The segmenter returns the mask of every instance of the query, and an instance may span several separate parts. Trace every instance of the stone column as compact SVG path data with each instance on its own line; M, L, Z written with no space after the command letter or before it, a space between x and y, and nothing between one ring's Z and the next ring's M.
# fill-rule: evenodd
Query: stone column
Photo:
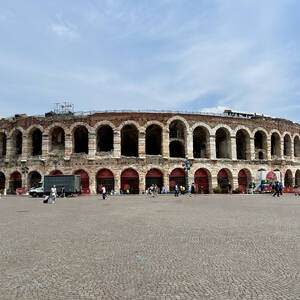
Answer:
M209 143L210 153L210 157L208 158L212 159L216 159L216 148L215 135L211 135L209 138Z
M65 159L68 160L69 160L71 155L73 151L73 149L72 134L70 133L66 133L65 136Z
M146 145L145 136L145 131L139 131L138 142L138 156L141 158L145 158L146 154L145 143Z
M49 138L48 134L43 134L42 137L42 159L46 159L49 151Z
M280 139L280 158L283 159L284 157L284 139Z
M116 158L120 158L121 156L121 132L119 130L115 130L114 133L114 157Z
M139 192L141 195L144 191L145 193L145 178L146 174L142 169L139 173Z
M294 153L294 141L295 140L291 139L291 160L294 161L295 160Z
M169 184L169 170L164 170L163 173L163 185L166 187L168 192L169 192L169 187L170 189Z
M7 148L6 159L9 159L13 157L14 156L13 149L13 139L9 137L7 137Z
M23 134L22 145L22 152L21 159L23 160L27 160L29 156L31 156L32 153L29 153L31 147L30 146L31 140L27 135Z
M255 143L254 138L250 138L250 151L249 156L250 160L254 160L255 158Z
M115 172L114 175L115 176L114 179L114 188L116 193L119 194L120 194L121 182L121 177L120 179L121 173L119 172Z
M93 130L93 132L89 132L88 141L88 159L90 160L94 160L96 155L96 134Z
M233 160L237 160L237 156L236 141L236 136L231 136L230 139L230 145L231 151L229 152L230 156L229 158L231 158Z
M89 185L90 193L94 195L96 194L96 183L95 176L89 176L89 181L90 179Z
M217 175L212 175L211 179L212 181L212 191L213 189L214 188L218 186Z
M189 159L193 159L193 134L191 130L189 130L187 134L187 142L186 140L187 146L187 150L186 155Z
M169 153L169 130L165 129L163 129L162 136L163 147L162 148L162 153L164 158L169 158L170 154Z
M239 187L238 181L238 177L237 176L233 176L232 181L231 185L232 183L232 191Z
M7 173L5 175L5 186L6 192L7 192L9 188L10 178L9 176L11 175Z
M271 138L267 138L267 160L271 160Z

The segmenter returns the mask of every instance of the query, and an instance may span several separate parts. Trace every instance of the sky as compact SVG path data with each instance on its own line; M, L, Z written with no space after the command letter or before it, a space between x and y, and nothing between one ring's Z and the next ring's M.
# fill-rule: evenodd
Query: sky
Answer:
M300 0L106 0L53 0L49 1L31 0L0 0L0 115L6 117L19 113L38 115L53 110L54 103L68 101L74 104L76 111L105 110L163 110L203 112L221 112L227 108L234 110L261 113L272 116L285 118L300 123Z

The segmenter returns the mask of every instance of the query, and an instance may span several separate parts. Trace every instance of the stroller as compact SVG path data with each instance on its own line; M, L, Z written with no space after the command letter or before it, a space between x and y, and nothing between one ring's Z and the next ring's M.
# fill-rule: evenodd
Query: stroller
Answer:
M44 204L48 203L50 196L49 195L45 196L45 197L43 201Z

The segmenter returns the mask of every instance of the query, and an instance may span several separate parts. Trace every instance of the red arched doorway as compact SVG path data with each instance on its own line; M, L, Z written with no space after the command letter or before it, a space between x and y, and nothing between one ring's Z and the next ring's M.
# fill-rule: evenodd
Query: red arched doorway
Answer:
M287 170L284 177L284 186L287 187L293 187L293 177L292 172L291 170Z
M170 173L169 177L169 181L170 191L174 191L175 189L175 187L176 183L178 186L186 186L185 172L184 170L180 168L176 168Z
M20 173L16 171L17 172L12 173L10 177L10 184L9 182L10 192L12 193L16 193L16 191L18 188L22 188L22 177L21 173Z
M121 175L121 190L123 191L130 190L128 191L132 194L138 194L139 192L139 177L138 172L131 168L124 170Z
M229 187L230 182L228 173L225 169L221 169L218 174L217 177L218 184L222 191L222 193L228 193L229 191L230 185Z
M114 191L114 176L112 172L108 169L103 169L99 170L96 176L97 192L97 193L101 193L102 191L102 186L105 186L107 192L109 193L112 191Z
M80 175L80 179L81 189L83 194L88 194L90 193L89 186L89 176L87 172L81 169L74 172L75 175Z
M50 175L63 175L63 173L59 170L54 170L50 172Z
M197 193L201 193L208 194L209 192L209 180L208 173L205 169L201 168L196 171L194 176L194 180L196 191Z
M161 189L163 185L163 176L162 172L158 169L153 168L148 171L146 175L146 189L150 187L152 184L156 184L160 190L162 190Z
M243 169L239 171L238 176L238 183L239 187L242 191L245 194L247 190L248 184L249 184L248 179L247 173L245 169Z
M2 193L5 188L5 176L3 172L0 172L0 190L2 190Z

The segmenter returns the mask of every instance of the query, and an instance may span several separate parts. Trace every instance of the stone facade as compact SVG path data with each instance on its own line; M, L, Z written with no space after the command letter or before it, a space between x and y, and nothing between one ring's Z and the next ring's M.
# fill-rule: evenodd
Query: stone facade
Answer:
M161 185L165 185L168 190L176 183L185 157L189 158L193 163L189 173L189 183L196 181L195 174L201 173L197 190L207 183L207 191L211 192L213 187L220 185L220 181L224 176L234 189L245 184L241 177L246 175L246 184L251 183L258 170L279 170L286 185L300 185L300 125L287 120L261 117L253 119L228 116L180 113L105 112L82 115L53 115L46 117L23 116L19 118L1 119L0 124L0 189L5 188L12 191L21 186L28 189L38 177L55 172L65 174L83 174L84 180L83 184L86 192L96 193L99 186L97 175L103 169L111 170L115 190L126 189L141 193L149 183L148 178L158 179L160 173ZM98 175L104 179L109 179L110 175ZM137 175L138 187L133 181ZM147 172L156 168L156 173ZM27 173L24 167L29 168ZM178 168L177 173L172 171Z

